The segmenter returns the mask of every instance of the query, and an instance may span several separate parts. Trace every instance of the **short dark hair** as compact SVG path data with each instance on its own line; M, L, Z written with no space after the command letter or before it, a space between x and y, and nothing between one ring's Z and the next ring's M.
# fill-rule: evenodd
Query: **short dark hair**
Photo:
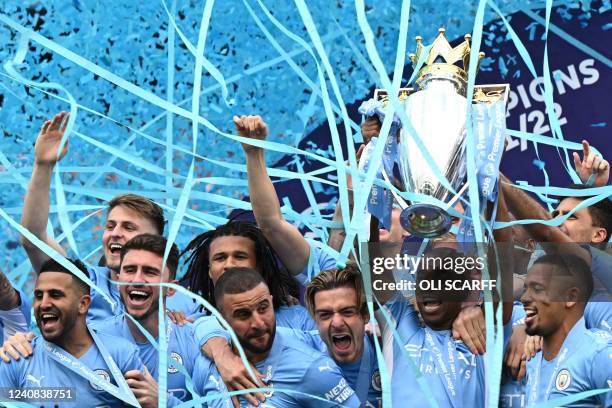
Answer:
M315 317L315 296L318 292L336 289L345 287L354 289L356 294L357 306L361 315L364 316L368 314L366 299L364 289L363 280L359 268L355 262L349 261L344 268L336 268L323 271L313 278L306 288L304 299L311 316Z
M165 220L162 208L154 202L142 196L134 194L124 194L115 197L109 202L107 214L111 212L111 210L117 206L123 206L137 213L144 218L150 220L156 229L159 235L162 235L164 230Z
M587 207L590 216L591 216L594 226L606 229L606 236L601 245L606 245L612 234L612 201L608 198L603 198L603 199ZM581 184L571 184L566 188L577 190L583 190L593 187ZM573 198L582 201L586 199L594 197L595 196L564 196L559 198L559 202L560 202L568 198Z
M579 288L581 295L580 300L586 302L590 297L593 291L594 284L591 270L587 263L580 257L574 254L562 253L548 253L535 260L533 265L544 264L554 267L558 276L567 276L571 277L573 285Z
M220 307L224 294L239 294L251 290L260 284L266 284L261 274L253 269L244 267L233 267L227 269L220 277L215 284L214 291L217 307Z
M122 263L126 254L131 250L144 250L155 254L163 258L168 241L162 235L146 234L140 234L129 240L121 249L120 259ZM179 251L177 246L173 243L170 249L166 262L166 266L168 267L170 274L170 279L175 279L179 260Z
M65 273L72 276L72 279L78 290L83 293L88 294L90 293L90 289L87 283L82 280L77 276L70 270L61 264L53 258L48 258L42 265L38 273L39 277L42 273L49 272L54 272ZM77 259L66 259L70 262L78 269L89 279L89 273L87 268L84 263Z

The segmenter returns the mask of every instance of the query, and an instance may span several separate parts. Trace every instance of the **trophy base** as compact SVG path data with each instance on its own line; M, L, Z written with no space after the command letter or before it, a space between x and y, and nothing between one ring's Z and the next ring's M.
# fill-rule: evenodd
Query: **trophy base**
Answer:
M400 223L403 228L411 234L423 238L434 238L446 234L451 228L452 224L452 220L449 214L445 211L436 206L428 204L416 204L408 207L403 210L400 216Z

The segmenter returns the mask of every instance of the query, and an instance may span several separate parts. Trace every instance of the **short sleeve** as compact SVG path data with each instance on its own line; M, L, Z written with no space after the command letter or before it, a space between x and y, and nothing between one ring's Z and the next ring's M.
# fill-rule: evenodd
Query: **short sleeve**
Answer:
M301 382L302 386L301 392L308 395L299 394L295 394L295 398L299 400L300 406L317 408L320 407L359 407L360 403L354 391L350 386L335 363L327 356L321 354L310 366ZM321 400L321 399L330 401L327 403Z
M288 331L288 335L295 338L304 343L310 347L321 352L325 353L327 352L327 348L326 344L322 340L318 330L303 331L294 329L284 329Z
M322 271L335 268L337 266L336 259L310 241L308 241L310 249L309 261L302 272L294 277L305 286L310 282L311 278L317 275Z
M187 295L181 292L177 291L173 295L166 298L166 308L171 311L178 311L183 312L186 316L190 317L197 316L201 314L199 305L194 299Z
M213 398L207 402L208 407L221 408L231 408L232 406L231 398L223 394L228 392L227 388L216 368L211 360L203 356L199 356L196 361L192 380L195 392L201 397L210 397L215 394L219 394L219 398Z
M24 293L20 290L18 291L21 301L21 303L19 307L8 310L0 310L0 330L3 330L0 334L0 339L5 339L13 335L17 332L27 332L29 329L31 319L30 306Z
M593 276L597 278L606 289L608 294L612 293L612 275L610 272L612 269L612 255L604 251L591 247L589 247L592 259L591 260L591 269Z
M608 342L608 345L594 356L591 372L593 389L609 389L608 392L597 395L597 398L604 407L612 407L612 342Z
M300 305L293 305L291 306L281 306L276 312L276 316L277 326L290 328L304 331L317 330L316 324L306 309Z
M593 300L588 300L584 313L585 322L587 329L597 329L604 330L612 334L612 305L608 299L597 299Z
M513 308L512 315L511 319L512 325L519 325L524 324L524 320L526 316L523 306L520 302L515 301L513 304Z
M199 347L196 342L194 328L194 324L188 323L182 327L183 332L181 337L183 337L182 342L185 345L184 348L188 356L188 361L185 367L189 366L193 367L197 358L201 355ZM194 372L191 369L190 376Z
M203 316L196 320L193 325L194 335L198 346L201 347L214 337L223 337L231 345L231 336L220 324L216 317L212 316Z
M21 361L13 361L9 364L0 361L0 387L15 388L20 386L15 370L21 367Z
M398 332L402 340L406 341L421 329L419 322L418 314L414 306L400 293L396 293L384 306L394 326ZM377 314L378 319L382 318L383 322L379 321L380 326L389 328L389 322L387 322L383 313L380 310Z

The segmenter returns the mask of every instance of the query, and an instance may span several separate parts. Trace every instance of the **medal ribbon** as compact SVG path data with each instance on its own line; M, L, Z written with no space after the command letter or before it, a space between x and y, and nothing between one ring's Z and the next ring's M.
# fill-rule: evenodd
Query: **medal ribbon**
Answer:
M462 388L457 386L457 375L455 363L456 359L454 346L452 341L447 337L447 359L449 363L449 368L445 363L442 356L442 353L435 342L429 328L425 328L425 332L426 340L431 350L435 357L434 361L439 371L443 373L446 381L446 392L452 405L458 407L462 406L462 395Z
M77 374L108 393L132 406L140 408L140 405L130 389L121 372L107 350L94 331L90 329L90 333L94 341L94 346L97 347L118 386L106 381L97 375L80 361L59 347L49 342L43 340L43 346L53 360Z

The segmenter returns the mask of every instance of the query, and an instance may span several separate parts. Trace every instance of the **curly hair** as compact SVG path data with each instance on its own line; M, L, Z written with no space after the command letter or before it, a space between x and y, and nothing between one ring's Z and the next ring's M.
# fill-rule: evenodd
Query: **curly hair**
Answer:
M209 268L210 245L216 238L228 236L238 236L247 238L254 242L256 270L260 273L268 286L273 297L274 308L278 309L281 305L287 304L287 299L291 296L299 298L299 288L297 282L284 267L279 266L278 257L261 231L255 223L247 221L231 221L212 230L202 233L193 239L180 256L186 255L185 262L187 269L185 274L181 281L182 285L187 286L191 291L200 295L211 304L215 304L213 281L208 274Z

